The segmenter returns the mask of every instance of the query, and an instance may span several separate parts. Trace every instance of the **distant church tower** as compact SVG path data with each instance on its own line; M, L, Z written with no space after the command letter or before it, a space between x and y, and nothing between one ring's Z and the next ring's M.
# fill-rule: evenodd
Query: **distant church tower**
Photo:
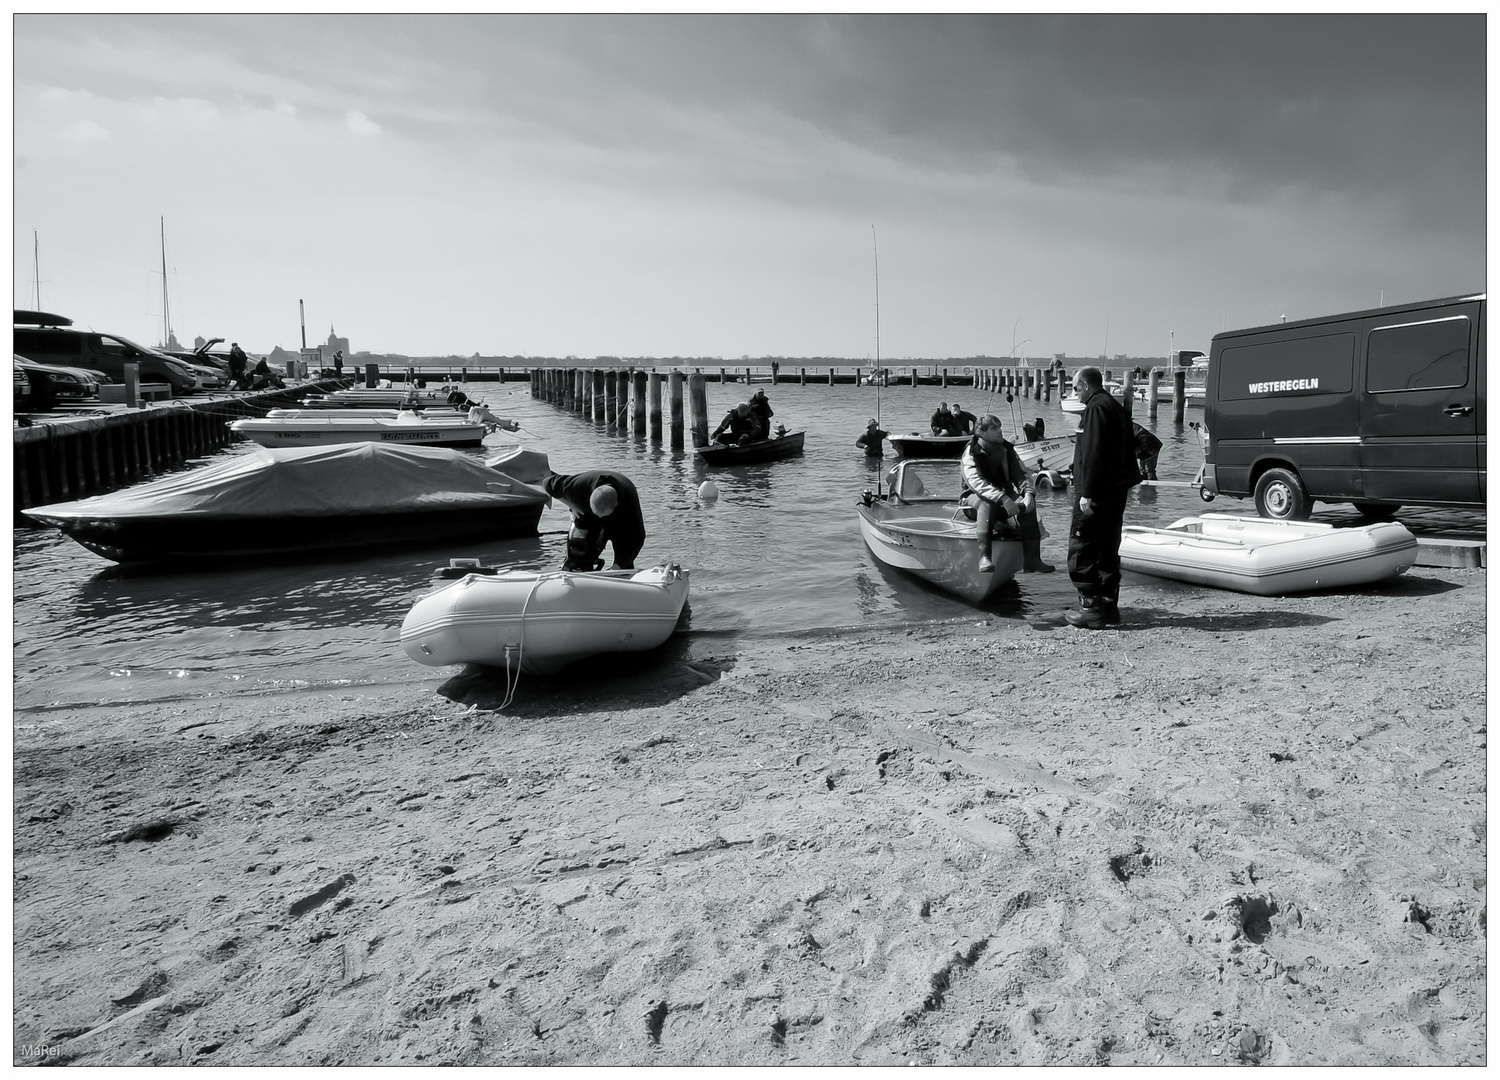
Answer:
M348 339L336 336L332 323L330 331L324 350L324 356L331 358L335 350L342 350L346 361L353 356Z

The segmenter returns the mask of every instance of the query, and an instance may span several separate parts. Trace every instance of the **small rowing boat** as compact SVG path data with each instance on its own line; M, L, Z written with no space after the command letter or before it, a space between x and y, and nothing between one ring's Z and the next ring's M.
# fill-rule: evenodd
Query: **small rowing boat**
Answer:
M739 445L714 445L695 448L695 456L704 464L718 466L754 464L777 461L803 453L804 432L793 432L772 438L759 440Z
M1013 444L1023 467L1030 472L1066 470L1072 468L1076 439L1076 432L1064 436L1047 438ZM960 459L971 436L926 436L913 433L907 436L891 436L889 440L895 449L899 459Z
M402 647L413 660L430 667L473 662L541 675L552 674L571 663L600 653L650 650L663 644L676 628L689 592L689 573L673 563L639 571L626 570L583 573L504 570L490 574L471 573L419 599L405 617L399 634Z
M878 561L911 574L977 604L1014 579L1024 563L1020 539L992 539L988 550L995 569L987 573L978 570L984 548L974 523L964 515L956 500L962 485L958 463L951 459L915 459L898 461L891 471L891 493L883 497L868 494L856 507L864 541Z
M1128 570L1197 584L1261 595L1275 595L1368 584L1399 575L1415 564L1418 542L1404 526L1394 521L1342 528L1325 523L1256 518L1212 513L1181 519L1164 528L1124 526L1120 551L1121 565Z

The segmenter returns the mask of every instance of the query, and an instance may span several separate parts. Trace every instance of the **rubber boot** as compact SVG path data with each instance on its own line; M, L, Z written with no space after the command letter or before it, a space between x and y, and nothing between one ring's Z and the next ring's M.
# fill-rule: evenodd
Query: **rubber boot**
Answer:
M1102 604L1097 598L1080 594L1077 609L1068 609L1064 614L1066 621L1074 627L1090 629L1102 629L1106 624L1106 617Z
M1023 572L1051 573L1055 571L1055 567L1043 561L1040 552L1041 539L1039 535L1023 535Z
M993 573L995 568L990 556L991 543L990 526L993 509L990 503L983 499L978 499L975 518L976 530L981 546L981 555L978 567L980 573Z

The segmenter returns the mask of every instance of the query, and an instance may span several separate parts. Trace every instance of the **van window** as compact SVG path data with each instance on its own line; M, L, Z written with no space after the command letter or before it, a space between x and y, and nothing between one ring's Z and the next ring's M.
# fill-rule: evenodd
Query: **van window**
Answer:
M1372 392L1458 387L1466 385L1468 377L1468 352L1470 325L1467 317L1459 316L1440 320L1378 328L1370 332L1368 342L1367 389Z
M1351 390L1354 354L1354 334L1342 333L1310 338L1299 338L1223 349L1217 362L1219 370L1218 398L1225 400L1346 393Z
M14 351L28 357L32 353L54 356L81 356L81 340L77 335L53 331L35 330L15 330L14 335Z

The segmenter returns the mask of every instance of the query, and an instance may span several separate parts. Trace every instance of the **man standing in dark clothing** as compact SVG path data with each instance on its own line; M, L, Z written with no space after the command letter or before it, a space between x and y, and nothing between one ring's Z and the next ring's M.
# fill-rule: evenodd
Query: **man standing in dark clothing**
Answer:
M757 390L748 403L761 428L758 438L763 439L769 438L771 434L771 421L774 411L769 404L768 398L763 390Z
M249 383L247 368L248 360L247 354L238 346L237 342L233 342L230 349L228 365L231 378L238 389L248 389Z
M1084 367L1076 373L1073 384L1075 396L1084 406L1076 443L1073 471L1074 506L1069 537L1069 575L1079 593L1078 609L1065 612L1065 619L1073 626L1094 629L1119 623L1120 548L1124 511L1130 488L1140 482L1132 423L1122 407L1104 390L1102 374L1097 367Z
M568 475L551 473L542 484L546 492L566 504L573 513L573 524L568 537L564 570L578 572L598 570L603 566L600 556L606 543L612 543L614 558L612 569L634 570L634 559L644 545L646 535L639 496L632 481L620 474L609 471L594 470Z

